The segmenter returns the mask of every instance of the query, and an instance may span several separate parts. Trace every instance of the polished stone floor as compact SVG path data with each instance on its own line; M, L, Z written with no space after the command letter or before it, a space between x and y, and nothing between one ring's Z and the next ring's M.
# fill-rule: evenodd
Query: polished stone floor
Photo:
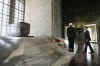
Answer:
M100 50L100 45L96 44L92 44L92 46L95 52L94 54L90 54L89 52L90 52L88 47L88 51L87 54L82 53L79 55L78 56L76 52L76 54L72 59L69 64L64 64L64 66L68 66L66 65L73 66L100 66L100 52L99 54Z
M41 37L35 38L30 37L32 38L27 38L23 37L25 38L21 38L18 45L19 45L18 49L14 50L8 57L5 61L4 59L4 63L0 63L1 66L61 66L65 63L68 63L74 55L74 53L71 53L66 50L68 49L63 49L57 46L56 45L53 41L52 43L50 39L49 41L47 38L39 38ZM10 39L7 39L7 41L10 41ZM2 50L1 53L3 53ZM4 40L6 40L5 38Z
M92 45L95 51L95 54L91 55L90 53L89 55L89 49L87 53L87 54L80 53L82 54L77 55L78 53L76 52L77 50L77 45L75 45L75 51L75 52L69 52L67 48L59 48L59 47L55 45L56 44L52 42L46 38L42 38L44 37L40 38L41 37L36 38L24 38L26 37L22 38L21 37L20 41L17 42L18 43L18 45L19 47L10 54L7 59L4 60L4 63L0 63L0 66L100 66L100 57L99 48L100 46L96 45L98 44L94 44ZM11 41L11 38L10 40L8 39L2 39L4 40ZM17 41L14 41L15 39L16 40L15 38L14 40L12 41L16 42ZM13 43L11 43L13 44L15 44ZM3 53L2 51L1 53Z

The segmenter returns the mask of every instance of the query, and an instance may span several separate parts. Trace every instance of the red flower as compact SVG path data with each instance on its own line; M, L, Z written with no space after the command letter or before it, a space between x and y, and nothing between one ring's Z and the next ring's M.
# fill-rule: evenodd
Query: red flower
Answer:
M56 42L60 43L59 42L62 40L57 39L56 38Z

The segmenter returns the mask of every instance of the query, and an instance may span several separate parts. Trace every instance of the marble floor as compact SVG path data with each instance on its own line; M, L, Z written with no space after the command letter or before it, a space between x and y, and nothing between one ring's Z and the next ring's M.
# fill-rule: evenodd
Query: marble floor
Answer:
M70 66L100 66L100 45L96 44L92 44L92 46L95 52L94 54L90 54L89 51L90 53L89 47L87 53L88 54L81 53L81 54L77 56L77 52L76 54L69 63L64 65L65 66L69 65Z
M67 48L61 48L57 46L56 45L53 41L52 43L51 40L46 39L48 38L42 38L44 37L40 38L40 37L35 38L29 37L31 38L23 37L24 38L20 38L20 40L16 42L16 39L14 39L12 40L18 44L18 48L17 48L11 52L7 58L3 60L3 63L0 63L0 66L100 66L99 59L100 61L99 45L95 44L92 45L95 51L95 54L92 55L88 53L90 51L88 50L87 54L83 54L83 53L77 56L77 52L76 54L77 48L77 44L75 47L75 52L69 52ZM11 41L11 39L2 39L4 40ZM2 50L1 53L3 53ZM12 44L14 44L13 42Z
M10 54L4 61L5 62L0 64L2 66L62 66L64 64L69 62L75 54L73 53L68 52L66 48L64 49L57 46L56 46L54 42L51 42L51 40L49 40L46 38L39 38L41 37L34 38L30 37L32 38L23 37L25 38L21 38L19 42L18 40L18 43L19 47ZM10 39L7 40L10 41Z

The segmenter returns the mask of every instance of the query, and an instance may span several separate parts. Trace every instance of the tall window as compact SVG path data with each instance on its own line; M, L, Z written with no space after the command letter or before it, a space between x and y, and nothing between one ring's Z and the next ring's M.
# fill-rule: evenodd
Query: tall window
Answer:
M24 7L23 3L24 5L24 0L16 0L15 3L15 14L14 21L15 23L20 22L22 22L24 19L23 20L24 16Z
M16 29L17 25L14 24L17 24L19 22L23 22L24 20L24 7L25 1L23 0L0 0L0 36L7 36L9 32L13 32L17 30Z

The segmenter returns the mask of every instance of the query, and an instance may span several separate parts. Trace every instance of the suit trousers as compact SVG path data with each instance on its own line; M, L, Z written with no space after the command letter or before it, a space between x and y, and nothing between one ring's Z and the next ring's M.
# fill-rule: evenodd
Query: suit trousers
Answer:
M86 41L85 48L85 52L87 52L87 47L89 46L91 52L94 52L92 47L89 41L87 43Z
M69 49L74 49L74 39L69 39Z

